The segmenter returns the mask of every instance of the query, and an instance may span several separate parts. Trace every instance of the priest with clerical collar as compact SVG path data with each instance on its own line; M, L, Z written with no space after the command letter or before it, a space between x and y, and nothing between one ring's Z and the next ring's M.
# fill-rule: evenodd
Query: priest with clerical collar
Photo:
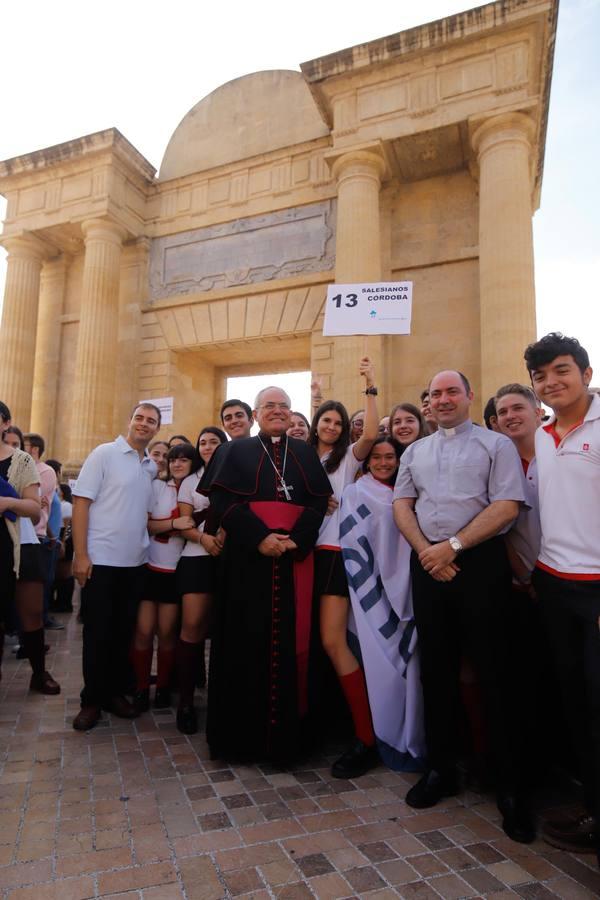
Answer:
M313 549L332 489L313 447L286 435L291 415L290 397L279 387L267 387L258 393L253 413L260 429L259 436L232 441L218 448L198 488L210 497L210 529L222 529L226 536L220 563L220 578L212 636L208 694L207 736L212 758L255 760L267 759L285 764L302 750L303 726L307 718L312 594Z

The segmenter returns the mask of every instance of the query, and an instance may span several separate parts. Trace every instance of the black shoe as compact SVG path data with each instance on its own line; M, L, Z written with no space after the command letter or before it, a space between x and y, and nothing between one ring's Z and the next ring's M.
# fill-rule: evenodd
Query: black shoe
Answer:
M143 689L134 693L133 698L133 705L137 715L139 715L148 711L150 706L149 689Z
M429 770L408 792L404 801L413 808L421 809L435 806L442 798L454 796L460 792L455 772L442 774L434 770Z
M500 794L497 799L498 808L503 815L502 827L505 833L511 840L521 843L529 844L535 840L536 834L535 822L528 804L521 798L512 794Z
M44 623L44 630L64 630L65 626L50 616Z
M61 690L60 686L47 671L42 671L44 672L32 674L30 682L30 690L46 695L59 695Z
M350 779L360 777L379 764L379 758L376 746L367 746L361 740L357 738L341 757L334 762L331 769L331 773L333 777L343 779Z
M171 705L171 691L167 688L157 688L155 693L154 704L153 704L155 709L168 709Z
M190 735L196 733L198 729L196 709L192 706L183 706L178 708L176 719L177 728L181 733Z
M577 853L597 853L600 846L600 831L596 818L588 813L574 818L544 822L542 830L542 837L549 844L557 848Z
M115 696L102 708L105 710L120 718L129 719L133 719L137 717L138 713L133 705L124 696Z
M73 720L72 724L74 729L80 731L88 731L94 728L95 726L101 718L101 710L99 706L83 706Z

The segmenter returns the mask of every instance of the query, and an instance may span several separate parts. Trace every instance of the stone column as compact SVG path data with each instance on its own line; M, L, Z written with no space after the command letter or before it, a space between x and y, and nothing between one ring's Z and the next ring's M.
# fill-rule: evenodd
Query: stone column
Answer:
M81 310L78 335L70 435L69 470L77 470L95 445L115 438L112 427L115 380L117 363L118 311L121 247L126 233L118 224L105 220L93 219L81 223L86 246L82 284Z
M41 265L46 253L44 244L31 234L17 237L8 237L1 240L8 253L4 298L0 331L0 399L7 404L11 411L13 423L25 431L29 430L30 422Z
M49 448L53 446L60 357L61 319L68 266L68 259L65 254L44 263L41 273L39 310L38 315L31 413L31 430L43 435Z
M491 118L479 126L473 136L473 146L478 156L479 170L479 244L482 399L483 404L502 384L525 380L524 349L536 336L536 325L533 253L531 153L535 130L533 120L521 113L510 113Z
M370 150L356 150L338 156L332 164L332 173L337 181L338 192L335 283L348 283L380 281L382 276L379 194L381 182L385 169L385 162L379 152ZM364 404L358 373L358 363L365 347L376 367L376 376L381 395L380 406L385 407L384 340L382 336L351 336L335 338L334 349L332 396L344 402L350 414Z

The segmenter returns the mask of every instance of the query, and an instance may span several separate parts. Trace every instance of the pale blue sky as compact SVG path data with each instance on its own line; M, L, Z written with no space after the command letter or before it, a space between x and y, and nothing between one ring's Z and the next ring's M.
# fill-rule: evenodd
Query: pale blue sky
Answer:
M356 0L304 0L296 6L272 0L202 4L188 0L108 0L84 3L79 0L33 0L26 4L3 5L1 50L3 89L0 140L1 160L115 125L158 169L166 144L179 121L198 100L227 80L259 69L297 68L300 62L472 7L473 3L450 0L425 0L369 4ZM600 29L600 0L563 0L560 10L541 206L534 218L538 320L538 331L561 330L579 337L588 348L600 375L599 247L600 189L597 173L600 139L600 57L597 46ZM4 255L0 257L0 296L4 277ZM4 202L0 197L0 217L4 216Z

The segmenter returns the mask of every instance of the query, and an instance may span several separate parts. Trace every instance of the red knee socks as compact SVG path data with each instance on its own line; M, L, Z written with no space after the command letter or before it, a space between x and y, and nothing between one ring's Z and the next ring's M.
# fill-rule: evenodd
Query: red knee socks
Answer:
M357 668L354 672L344 676L340 676L339 680L347 702L350 708L355 729L356 735L366 746L374 746L375 740L364 674L361 668Z
M146 649L138 649L133 646L130 652L130 657L136 676L136 689L138 692L148 690L150 686L150 680L153 652L153 646Z
M201 643L192 643L179 639L176 651L176 663L178 678L179 695L179 706L192 706L196 679L199 666L201 647Z
M157 690L168 689L170 686L171 675L175 660L175 649L171 649L167 650L163 649L159 646L157 653L157 677L156 686Z

